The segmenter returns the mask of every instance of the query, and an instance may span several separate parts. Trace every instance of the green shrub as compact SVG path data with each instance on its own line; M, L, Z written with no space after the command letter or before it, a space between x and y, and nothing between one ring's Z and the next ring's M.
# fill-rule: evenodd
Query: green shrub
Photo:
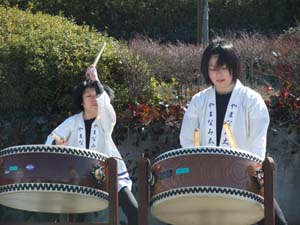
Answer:
M54 17L40 13L33 14L29 11L24 12L15 8L8 8L0 7L0 130L0 148L15 145L34 143L43 143L47 134L72 112L72 94L74 86L85 78L84 72L88 65L92 63L101 45L105 41L107 45L97 66L101 80L113 88L116 93L116 99L113 103L117 113L128 107L129 102L138 102L153 98L150 84L152 73L147 64L137 55L131 53L125 44L105 35L101 35L94 29L87 26L77 26L74 22L58 16Z
M102 35L95 30L86 25L78 26L74 22L58 16L54 17L40 13L33 14L29 11L24 12L14 8L8 8L0 7L0 96L1 112L12 112L18 110L25 111L54 112L67 113L71 108L71 96L74 86L80 81L84 79L84 71L88 65L92 63L102 43L107 42L105 50L97 66L102 81L115 89L117 93L116 109L121 109L129 102L128 89L130 83L128 79L133 76L140 77L145 77L144 71L131 69L138 68L143 65L147 71L147 65L130 53L125 45L106 35ZM138 96L146 88L142 87L136 94ZM142 78L144 81L143 86L149 86L146 79Z

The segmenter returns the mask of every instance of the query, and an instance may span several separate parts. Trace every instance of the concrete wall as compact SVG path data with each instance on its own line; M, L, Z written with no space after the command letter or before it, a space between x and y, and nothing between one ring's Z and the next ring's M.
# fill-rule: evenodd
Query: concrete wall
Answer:
M270 156L272 156L275 162L275 196L286 217L287 220L290 225L300 225L300 158L300 135L296 135L295 133L288 135L286 129L280 129L275 132L270 132L269 134L268 143Z

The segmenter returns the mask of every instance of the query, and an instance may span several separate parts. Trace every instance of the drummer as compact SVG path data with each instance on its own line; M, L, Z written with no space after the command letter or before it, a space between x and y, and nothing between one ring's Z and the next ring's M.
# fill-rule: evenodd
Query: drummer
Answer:
M209 88L206 89L194 95L186 111L184 116L180 133L180 143L182 147L194 147L194 131L197 127L200 132L200 145L205 146L219 146L230 147L230 140L223 128L224 123L227 123L231 129L237 145L241 149L248 151L262 158L265 158L266 150L267 132L270 120L268 110L263 99L259 93L243 85L238 78L239 78L241 70L241 65L239 55L231 42L223 39L215 39L207 47L204 51L201 62L201 71ZM281 224L287 224L287 223L277 203L275 201L275 209L276 225ZM263 224L262 220L259 224Z
M96 68L92 65L86 70L87 79L75 88L74 96L75 104L81 111L81 112L68 118L53 131L47 138L46 144L51 144L84 148L92 150L98 151L108 156L116 157L118 162L118 190L119 204L127 217L129 225L137 225L137 202L131 191L132 183L125 164L119 152L112 139L112 134L116 121L116 115L113 107L111 104L111 99L113 99L114 95L113 91L107 86L104 87L99 80ZM86 215L88 221L84 220L83 222L98 222L94 216L95 214Z

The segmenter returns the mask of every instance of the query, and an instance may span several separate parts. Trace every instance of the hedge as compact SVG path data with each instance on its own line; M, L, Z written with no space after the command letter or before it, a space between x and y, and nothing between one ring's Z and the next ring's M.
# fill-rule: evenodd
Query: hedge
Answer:
M87 25L77 26L74 21L58 16L52 16L38 12L34 14L29 11L22 11L15 8L10 8L0 7L0 97L1 113L9 113L17 111L30 111L47 112L51 113L56 112L66 113L72 108L71 105L73 87L80 81L84 79L84 72L88 65L92 63L102 43L107 42L104 52L97 67L100 74L100 79L118 92L117 98L115 104L117 109L121 109L130 99L128 88L132 83L130 79L133 76L142 77L143 81L142 85L139 90L139 95L143 95L143 91L150 93L148 87L151 79L146 77L148 68L142 61L131 54L125 44L114 39L106 34L102 34Z

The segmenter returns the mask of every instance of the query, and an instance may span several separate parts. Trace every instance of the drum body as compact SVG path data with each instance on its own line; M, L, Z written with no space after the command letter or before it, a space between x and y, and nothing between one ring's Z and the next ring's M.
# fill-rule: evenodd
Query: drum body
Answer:
M253 177L256 170L261 169L262 165L262 160L250 153L240 150L218 147L202 147L198 148L187 148L174 150L164 153L155 159L151 169L156 181L151 192L151 210L154 216L167 223L179 225L241 225L252 224L262 219L264 214L263 195L263 190L259 188L256 181Z
M99 183L94 177L92 173L95 168L103 167L107 174L105 159L106 161L106 157L98 152L77 148L46 145L24 145L7 148L0 151L0 201L2 205L19 209L38 212L59 213L80 213L98 211L104 209L108 206L107 182Z

